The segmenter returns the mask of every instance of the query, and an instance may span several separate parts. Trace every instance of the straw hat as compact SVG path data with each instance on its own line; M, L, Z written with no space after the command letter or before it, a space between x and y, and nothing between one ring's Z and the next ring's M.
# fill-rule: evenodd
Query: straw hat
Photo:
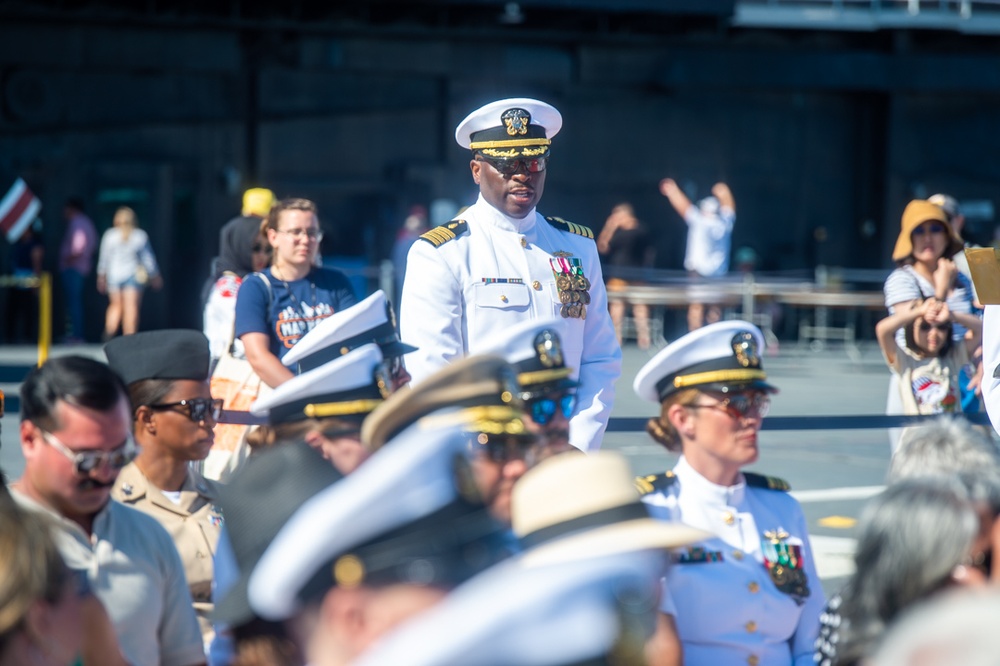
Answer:
M950 257L963 249L963 243L955 234L949 222L947 213L939 206L924 200L913 200L905 207L901 221L901 229L892 255L893 261L899 261L905 259L911 255L913 250L912 241L912 233L917 227L926 222L932 221L940 223L946 228L949 239L949 245L942 256Z
M672 548L712 538L712 534L679 522L670 522L651 518L633 483L633 477L625 457L613 452L598 452L588 455L560 455L544 461L524 475L512 489L512 528L525 550L523 557L527 565L537 566L633 551Z

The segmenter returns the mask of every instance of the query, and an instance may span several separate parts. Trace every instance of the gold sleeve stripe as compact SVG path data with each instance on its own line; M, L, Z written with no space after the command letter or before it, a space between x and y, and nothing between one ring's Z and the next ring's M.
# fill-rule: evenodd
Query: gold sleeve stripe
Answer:
M723 370L711 371L682 376L678 376L674 378L673 383L676 388L681 388L703 384L716 382L735 381L743 381L755 379L766 380L766 373L762 370L753 370L749 369L743 370L736 369L734 370Z

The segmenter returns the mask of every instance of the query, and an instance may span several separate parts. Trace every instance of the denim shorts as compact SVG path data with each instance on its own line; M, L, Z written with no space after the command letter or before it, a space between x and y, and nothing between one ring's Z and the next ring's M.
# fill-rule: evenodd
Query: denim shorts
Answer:
M135 276L132 276L125 280L125 281L113 284L108 284L107 288L109 292L115 293L125 289L139 290L139 291L143 290L144 286L138 282Z

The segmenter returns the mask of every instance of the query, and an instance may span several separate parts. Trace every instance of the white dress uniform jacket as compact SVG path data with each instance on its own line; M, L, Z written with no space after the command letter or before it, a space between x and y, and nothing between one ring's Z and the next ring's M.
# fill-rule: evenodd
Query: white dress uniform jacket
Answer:
M407 368L416 384L457 358L477 352L477 346L498 331L525 320L560 317L561 304L550 260L556 253L578 259L590 284L591 303L586 306L586 318L568 318L563 342L564 361L579 381L577 408L570 425L570 442L584 452L599 449L614 398L614 385L621 372L621 352L607 308L607 297L595 242L592 237L562 230L534 210L523 219L510 218L490 205L481 197L459 217L467 223L467 230L440 244L417 240L408 255L401 307L401 338L419 348L406 357Z
M730 487L716 485L697 473L682 456L672 472L645 480L652 483L643 498L653 516L694 526L719 535L715 538L675 552L675 562L668 571L661 611L674 615L687 664L711 664L715 666L772 666L813 664L814 645L825 600L809 543L806 522L799 503L785 491L750 486L744 481ZM772 580L764 560L762 541L768 540L764 532L781 532L785 545L802 547L808 595L801 600L779 589Z

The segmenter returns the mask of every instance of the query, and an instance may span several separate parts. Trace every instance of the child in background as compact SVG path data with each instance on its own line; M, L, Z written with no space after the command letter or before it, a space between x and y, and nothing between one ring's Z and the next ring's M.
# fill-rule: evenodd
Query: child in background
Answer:
M977 316L950 312L946 303L933 298L929 298L912 308L900 310L880 321L876 327L876 335L884 357L891 370L898 376L904 414L910 415L961 412L959 383L959 374L962 368L970 363L970 354L981 344L982 322ZM968 329L965 339L952 341L952 322L957 322ZM902 346L895 341L896 331L904 329L906 345Z

